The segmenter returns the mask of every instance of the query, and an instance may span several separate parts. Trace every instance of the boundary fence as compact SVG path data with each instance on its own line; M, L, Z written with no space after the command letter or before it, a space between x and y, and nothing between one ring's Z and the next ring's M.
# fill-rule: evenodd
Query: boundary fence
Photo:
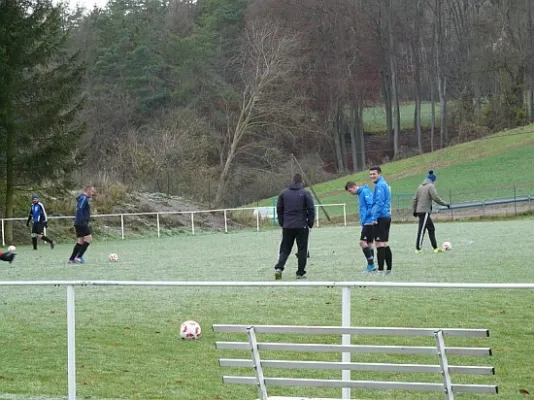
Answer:
M353 288L370 287L379 287L442 289L521 289L534 290L534 283L436 283L414 282L292 282L245 282L221 281L217 282L199 281L99 281L0 281L0 286L10 286L14 287L27 286L66 286L67 308L67 354L68 400L76 400L76 363L75 340L76 323L75 314L75 286L128 286L161 287L314 287L341 288L342 292L341 311L342 327L351 327L351 293ZM351 388L342 388L342 399L351 399ZM344 333L341 337L342 345L350 345L351 336ZM342 380L350 380L350 370L342 370ZM350 360L350 353L344 352L342 356L342 361Z

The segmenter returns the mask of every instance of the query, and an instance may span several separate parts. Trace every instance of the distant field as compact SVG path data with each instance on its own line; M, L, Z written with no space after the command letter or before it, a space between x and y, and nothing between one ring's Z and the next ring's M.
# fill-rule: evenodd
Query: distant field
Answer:
M216 360L227 354L214 348L214 341L228 338L210 331L213 323L336 325L341 323L341 293L339 289L317 288L169 288L95 287L76 288L77 358L78 399L130 399L251 400L257 398L256 389L248 386L224 385L220 379L224 372L250 375L252 371L222 370ZM44 247L36 252L21 246L15 264L0 263L1 280L38 280L61 279L105 280L271 281L280 238L279 230L101 242L98 237L87 253L88 264L66 267L65 260L71 249L71 244L59 244L54 251ZM518 389L532 390L532 356L534 352L533 293L529 291L376 289L354 289L352 300L352 324L357 326L457 327L490 329L492 337L479 343L493 348L494 357L479 362L496 366L496 376L474 377L474 383L496 383L500 385L500 398L511 400L524 398ZM67 385L66 364L66 292L64 287L0 287L0 399L19 400L27 399L52 400L65 399ZM395 281L458 282L534 282L534 270L530 262L534 257L534 247L528 234L534 223L533 219L511 222L438 224L438 239L452 241L453 251L442 254L433 254L427 241L424 246L425 253L416 256L413 252L416 225L393 225L391 239L396 273L387 279ZM328 281L374 280L379 278L360 274L364 259L357 247L358 231L357 227L315 228L312 237L309 280ZM435 393L353 390L353 398L431 400L438 398ZM178 325L187 318L201 322L204 334L200 341L190 342L178 340ZM341 392L335 390L276 388L271 394L313 395L333 398ZM421 359L378 355L359 355L359 361L417 362ZM353 343L398 344L407 343L405 339L354 337ZM387 374L353 372L353 379L385 379L393 377ZM296 267L292 255L283 280L293 281ZM111 252L119 253L119 263L109 263L106 256ZM480 396L466 394L456 397L462 400L477 400ZM340 360L339 354L317 356L325 360ZM326 342L340 343L340 337L323 337ZM415 379L439 381L439 377L419 376ZM396 374L395 380L415 378ZM319 372L328 376L339 376L334 372Z
M370 133L385 132L387 129L385 107L383 106L378 106L365 108L363 112L364 126L365 131ZM414 127L414 122L415 104L400 104L401 124L401 129L410 129ZM421 122L423 127L431 127L431 103L422 103L421 108ZM435 116L437 125L439 125L440 111L439 101L435 107L436 114Z

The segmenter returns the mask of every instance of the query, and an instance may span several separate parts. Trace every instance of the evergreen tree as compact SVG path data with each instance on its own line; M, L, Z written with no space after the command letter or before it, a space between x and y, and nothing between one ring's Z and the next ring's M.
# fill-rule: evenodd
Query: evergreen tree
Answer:
M77 143L83 132L83 125L76 122L76 116L82 105L80 90L84 69L77 59L77 54L69 54L65 47L69 32L63 23L61 6L54 6L50 0L0 0L0 159L5 175L5 217L12 217L14 189L17 185L40 182L45 179L61 178L78 164L79 158L76 154ZM7 237L11 239L11 229L8 225Z

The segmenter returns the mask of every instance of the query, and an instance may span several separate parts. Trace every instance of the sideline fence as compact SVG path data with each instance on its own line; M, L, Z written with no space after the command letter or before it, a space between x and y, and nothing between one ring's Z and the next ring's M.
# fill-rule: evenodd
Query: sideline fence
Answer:
M353 288L370 287L380 287L442 289L500 289L515 290L519 289L534 290L534 283L437 283L415 282L294 282L243 282L221 281L217 282L199 281L109 281L0 281L0 286L66 286L67 308L67 363L68 385L68 400L76 400L76 364L75 341L76 322L75 315L75 287L100 286L186 287L317 287L342 288L341 314L342 326L347 327L351 326L351 292ZM351 399L351 388L342 388L342 399ZM341 339L343 345L349 345L351 339L350 335L343 334ZM343 370L342 375L342 380L350 380L350 371ZM350 359L350 353L342 354L342 361Z

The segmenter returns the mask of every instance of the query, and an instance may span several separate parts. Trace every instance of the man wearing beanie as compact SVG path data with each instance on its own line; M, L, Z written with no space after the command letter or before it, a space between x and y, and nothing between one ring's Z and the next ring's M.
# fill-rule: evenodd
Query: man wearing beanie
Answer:
M430 241L435 253L441 252L441 249L438 247L435 234L435 227L431 218L432 204L433 201L450 209L450 205L440 198L434 185L437 177L431 169L426 178L420 186L419 186L413 199L412 207L413 211L413 216L419 219L415 253L421 253L425 230L428 230Z

